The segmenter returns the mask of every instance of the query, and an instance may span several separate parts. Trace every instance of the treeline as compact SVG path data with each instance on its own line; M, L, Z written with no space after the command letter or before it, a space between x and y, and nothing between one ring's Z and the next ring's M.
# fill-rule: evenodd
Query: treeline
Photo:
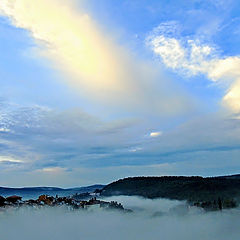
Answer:
M162 177L131 177L119 180L110 184L106 186L102 189L101 195L105 196L120 195L136 195L152 199L157 198L164 198L180 200L186 200L192 203L196 202L200 203L205 202L211 202L215 203L219 198L223 202L234 202L240 199L240 177L233 177L229 176L225 177L214 177L208 178L198 177L168 176Z

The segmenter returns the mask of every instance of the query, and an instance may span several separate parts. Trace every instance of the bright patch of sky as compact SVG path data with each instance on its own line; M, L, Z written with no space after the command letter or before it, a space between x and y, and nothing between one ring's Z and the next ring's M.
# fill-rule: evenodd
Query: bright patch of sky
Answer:
M229 174L240 171L239 157L240 69L240 6L237 0L224 1L220 0L163 0L125 0L121 1L105 0L72 0L67 2L62 0L26 0L18 1L2 0L0 7L0 133L0 185L22 186L33 180L35 185L51 185L68 186L110 182L116 178L134 175L198 174L205 175ZM54 171L54 181L50 176Z

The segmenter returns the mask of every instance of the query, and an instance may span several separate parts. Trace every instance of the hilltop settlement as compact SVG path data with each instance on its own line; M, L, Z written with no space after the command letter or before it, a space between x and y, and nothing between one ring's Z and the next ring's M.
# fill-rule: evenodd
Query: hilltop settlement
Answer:
M88 209L92 207L93 206L97 206L102 209L107 210L118 210L124 212L130 212L132 211L128 209L124 209L124 208L121 203L114 201L109 202L101 200L96 199L96 197L92 197L91 199L87 200L78 200L79 196L77 193L76 195L67 197L59 197L56 195L55 197L46 195L40 195L37 200L31 199L23 201L22 197L15 195L7 197L0 196L0 210L5 210L11 208L27 207L40 208L48 206L49 207L64 206L71 210L84 209Z

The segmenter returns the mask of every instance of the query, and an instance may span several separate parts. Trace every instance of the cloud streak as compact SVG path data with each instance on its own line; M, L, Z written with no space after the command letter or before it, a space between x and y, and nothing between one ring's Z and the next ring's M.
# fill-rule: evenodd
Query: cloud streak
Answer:
M120 87L121 83L119 80L119 64L115 55L117 50L113 45L103 34L99 32L96 25L88 14L76 12L73 1L64 2L60 0L46 1L47 0L38 1L23 0L22 2L4 0L1 4L2 13L9 17L15 26L29 30L35 39L41 41L42 45L41 53L57 62L71 73L75 74L79 82L84 81L81 79L89 79L84 82L88 87L94 87L102 89L116 89Z

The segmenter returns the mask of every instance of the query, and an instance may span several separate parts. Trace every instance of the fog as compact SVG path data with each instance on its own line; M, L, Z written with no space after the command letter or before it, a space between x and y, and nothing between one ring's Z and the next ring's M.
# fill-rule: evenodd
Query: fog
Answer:
M116 211L111 211L101 210L95 207L86 211L82 210L71 211L64 207L52 208L47 207L39 210L31 208L21 208L15 211L14 209L0 212L0 240L11 240L15 239L34 240L46 239L55 240L55 239L62 240L68 239L73 240L77 239L88 240L106 240L110 239L117 240L157 240L161 239L166 240L193 240L224 240L229 239L234 240L238 240L240 235L240 230L239 226L240 218L240 209L229 210L225 210L221 212L207 212L194 208L189 208L185 202L173 201L162 199L152 200L134 197L124 197L120 196L105 199L108 200L116 200L123 203L124 208L133 208L134 213L124 213Z

